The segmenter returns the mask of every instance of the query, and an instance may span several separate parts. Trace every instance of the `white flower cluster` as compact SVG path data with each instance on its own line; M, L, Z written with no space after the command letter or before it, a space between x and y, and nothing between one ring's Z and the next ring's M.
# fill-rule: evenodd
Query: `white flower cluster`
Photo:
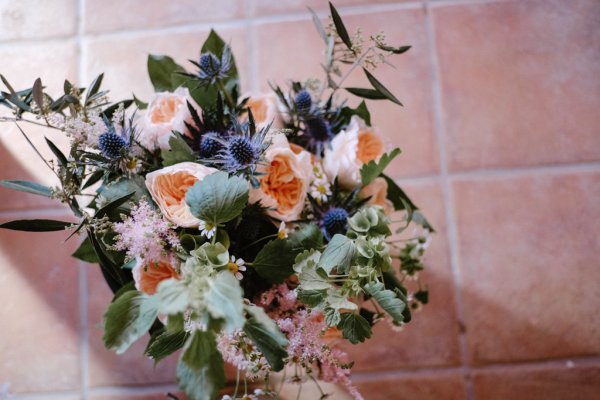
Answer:
M328 197L332 195L331 188L328 178L323 171L321 167L320 163L314 163L312 173L313 171L313 178L311 182L310 189L310 194L317 202L322 203L327 202Z

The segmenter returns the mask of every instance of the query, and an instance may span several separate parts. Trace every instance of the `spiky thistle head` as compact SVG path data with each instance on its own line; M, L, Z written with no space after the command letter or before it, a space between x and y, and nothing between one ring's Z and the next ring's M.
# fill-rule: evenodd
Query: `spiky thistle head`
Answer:
M322 219L322 226L326 233L326 237L331 237L336 234L343 234L347 232L348 226L348 220L349 214L347 210L343 208L339 207L331 208L324 213Z
M305 89L301 89L296 95L294 99L294 103L297 111L301 114L307 114L311 111L312 105L312 99L310 93Z
M118 125L104 117L104 122L106 126L106 131L99 136L98 141L98 148L105 157L111 160L119 159L124 157L129 153L130 145L133 140L135 132L135 128L133 125L133 120L134 116L132 116L128 125L123 118Z
M199 69L197 76L200 81L204 84L213 84L218 81L227 77L231 68L231 51L229 46L225 45L220 59L213 53L209 51L201 54L199 61L194 63Z
M223 145L219 142L218 138L219 134L214 131L210 131L205 133L201 136L199 141L198 146L199 153L202 158L211 158L215 156L223 149Z

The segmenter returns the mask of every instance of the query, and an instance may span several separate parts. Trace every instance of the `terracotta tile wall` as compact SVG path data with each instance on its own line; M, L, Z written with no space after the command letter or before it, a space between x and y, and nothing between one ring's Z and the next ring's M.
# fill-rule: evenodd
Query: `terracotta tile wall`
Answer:
M393 335L386 326L378 326L375 339L350 350L356 362L355 380L367 399L512 399L592 399L600 393L600 101L600 2L596 0L373 0L337 0L337 6L351 28L361 27L369 34L384 29L391 42L415 46L397 61L397 68L377 71L406 106L371 103L374 119L390 143L405 150L391 173L425 209L439 231L427 260L431 302L402 333ZM267 79L281 83L285 77L302 78L319 73L321 43L304 8L308 5L325 16L327 4L322 0L133 1L129 0L0 1L0 72L21 88L41 75L49 88L59 90L63 77L85 84L102 70L115 99L134 94L145 99L152 91L144 70L147 53L169 53L182 63L194 56L211 26L233 44L245 91L267 90ZM19 399L159 399L173 387L173 361L156 367L141 357L142 346L136 346L122 358L106 352L101 345L100 317L110 295L96 268L69 259L74 243L62 244L62 234L28 235L0 231L0 387L6 382ZM0 126L0 179L20 178L52 183L52 178L12 126ZM0 189L0 219L66 216L66 210L35 197ZM38 144L47 133L34 129L32 135Z

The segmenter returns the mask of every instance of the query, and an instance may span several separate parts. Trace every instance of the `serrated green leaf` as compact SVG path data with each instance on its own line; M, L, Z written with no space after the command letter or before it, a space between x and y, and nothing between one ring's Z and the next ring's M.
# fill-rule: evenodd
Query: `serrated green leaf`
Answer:
M190 334L184 331L173 332L163 329L154 333L151 338L145 351L145 355L154 360L155 364L176 351L183 347Z
M74 224L71 222L60 221L44 219L32 219L30 220L17 220L4 223L0 224L0 228L12 230L34 232L46 232L59 231L64 230Z
M343 119L343 124L349 124L351 120L352 116L356 115L360 118L365 122L367 126L371 126L371 118L370 113L368 109L364 100L355 108L347 107L343 107L341 111L341 115Z
M188 145L183 138L180 133L174 131L169 139L169 145L170 149L166 150L161 150L161 156L163 160L163 166L168 166L176 164L183 162L195 161L196 157L192 149Z
M154 322L158 314L158 305L156 299L136 291L128 291L110 304L104 316L104 328L105 330L103 338L104 343L107 348L115 350L117 354L121 354L129 348L133 343L147 332Z
M148 73L152 84L156 92L160 92L167 91L171 92L181 85L182 81L182 77L176 74L179 72L184 72L184 69L176 63L171 57L162 55L149 55L147 61Z
M88 263L95 264L99 262L99 260L95 252L90 239L86 237L84 241L80 245L76 251L72 254L72 258L73 257Z
M352 43L346 28L339 14L336 9L330 1L329 3L331 16L334 23L335 28L340 38L348 48L348 49L352 49Z
M364 290L376 300L379 304L393 319L397 323L403 322L404 318L402 314L406 305L402 300L397 297L394 291L386 289L383 283L373 281L364 286Z
M382 94L386 98L391 101L401 106L402 104L383 84L379 81L364 67L363 70L369 81L375 90Z
M361 316L361 315L353 313L343 313L339 324L338 325L338 329L342 330L343 337L350 341L352 344L356 344L360 342L364 342L366 339L371 337L372 333L371 327L366 319Z
M269 242L260 250L253 263L254 268L261 277L272 283L281 283L294 272L293 267L297 255L304 250L317 249L321 248L323 244L323 237L319 228L314 225L306 225L303 226L299 229L289 234L288 239L276 239Z
M248 184L246 180L236 176L229 177L227 173L220 171L206 177L201 181L196 182L186 193L186 202L190 207L192 214L196 217L211 224L216 225L227 222L238 216L247 205L249 194Z
M0 186L19 191L42 196L47 197L51 197L52 194L50 188L35 182L28 181L22 180L0 180Z
M263 354L274 371L281 371L285 365L283 360L287 357L287 353L285 347L288 343L286 337L280 330L275 322L269 318L262 308L253 305L245 306L246 311L248 312L249 316L244 327L244 331L247 335Z
M212 400L216 399L221 389L225 386L226 380L224 369L224 363L221 354L217 349L213 332L206 332L196 331L193 337L188 339L186 345L186 349L176 368L176 374L178 383L181 389L186 393L190 400ZM191 367L188 363L199 366L196 368Z
M340 234L335 234L325 249L319 261L319 266L323 268L328 274L336 267L340 267L342 270L346 270L350 265L354 257L356 249L353 241L344 235Z
M336 326L341 322L341 315L339 311L339 310L333 308L327 307L329 308L325 308L324 313L325 323L326 321L327 326L331 327Z
M331 308L338 310L355 310L358 308L356 304L349 300L346 296L342 294L341 289L332 287L328 291L326 301Z
M373 100L382 100L387 99L385 95L376 90L364 88L346 87L345 90L354 95L359 97L368 99Z
M327 292L326 290L305 290L299 287L298 294L298 299L307 306L315 308L322 304L326 298Z
M366 186L382 174L383 172L394 158L398 156L402 151L398 148L394 148L390 153L386 153L381 156L379 161L372 160L362 166L360 170L362 185Z
M228 332L232 332L243 327L245 322L243 311L243 293L238 280L228 271L222 271L213 279L208 282L209 288L205 296L205 302L208 310L212 317L216 319L222 319L224 322L224 330Z
M298 278L303 289L304 290L318 290L329 289L331 285L317 270L318 266L313 262L305 266L298 275Z

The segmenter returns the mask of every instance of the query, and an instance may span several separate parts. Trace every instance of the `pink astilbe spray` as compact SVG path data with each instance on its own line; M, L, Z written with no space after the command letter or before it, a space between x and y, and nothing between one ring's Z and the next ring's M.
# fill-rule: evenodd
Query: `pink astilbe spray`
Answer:
M118 234L115 238L116 242L114 248L119 251L126 251L127 259L132 259L139 258L144 261L151 261L158 260L166 254L165 246L176 248L180 246L180 242L170 223L164 219L160 212L153 210L147 201L142 200L140 203L132 208L130 216L124 218L122 222L113 224L114 231Z
M350 371L348 364L348 355L340 349L333 347L333 342L326 334L328 329L322 311L307 308L297 300L296 290L290 290L287 284L281 284L275 286L261 296L259 303L276 322L281 330L287 337L289 343L287 349L290 360L311 369L319 370L319 378L324 381L343 385L356 400L363 400L362 396L353 385L349 377Z

